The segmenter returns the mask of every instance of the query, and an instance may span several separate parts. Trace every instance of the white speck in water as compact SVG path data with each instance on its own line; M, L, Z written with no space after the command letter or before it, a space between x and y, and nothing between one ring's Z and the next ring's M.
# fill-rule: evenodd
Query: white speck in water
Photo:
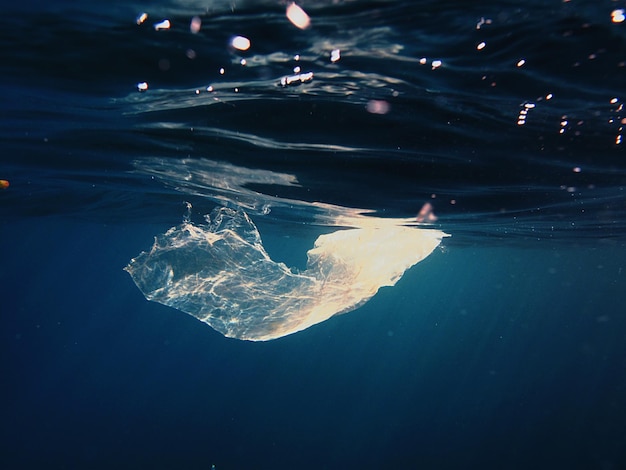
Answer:
M155 24L154 25L154 29L157 31L170 29L171 25L170 21L167 19Z
M139 14L136 19L136 24L139 25L145 22L148 17L147 13L143 12Z
M291 2L287 7L286 11L286 15L290 22L295 26L300 29L305 29L309 27L311 22L310 18L306 12L299 6L295 3Z
M231 43L232 47L238 50L244 51L249 49L251 45L251 41L247 38L243 36L236 36L231 39Z

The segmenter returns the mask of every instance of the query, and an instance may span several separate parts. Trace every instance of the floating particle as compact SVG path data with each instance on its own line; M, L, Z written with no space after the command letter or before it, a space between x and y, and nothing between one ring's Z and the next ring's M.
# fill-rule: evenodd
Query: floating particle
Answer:
M157 31L170 29L171 25L170 21L167 19L155 24L154 25L154 29Z
M431 65L433 70L441 66L442 65L442 61L440 60L433 60Z
M140 82L136 84L138 91L142 92L148 90L148 83L146 82Z
M485 48L486 44L485 42L482 42L477 45L477 50L483 50L481 49Z
M426 202L422 207L416 217L416 221L419 223L432 223L436 222L438 218L434 213L432 203Z
M339 49L335 49L331 51L331 54L330 59L332 63L336 62L340 60L340 51Z
M247 65L247 62L245 58L242 58L240 61L240 65L245 66Z
M143 12L139 14L136 19L136 24L139 25L140 25L145 22L145 21L148 17L147 13Z
M186 54L186 56L190 59L195 59L196 57L196 52L192 49L187 49Z
M231 46L234 48L238 50L245 51L249 49L251 45L251 41L247 38L242 36L236 36L231 39Z
M529 112L530 110L535 108L536 105L533 103L524 103L520 112L518 116L518 118L517 125L521 126L526 124L526 120Z
M300 29L307 29L311 24L310 18L306 12L300 7L295 3L291 2L287 7L286 11L286 15L289 20L292 24Z
M1 179L0 182L0 189L7 189L10 185L9 181Z
M522 67L526 63L525 59L521 59L517 62L516 66L518 67Z
M579 166L575 167L571 170L575 173L581 173L581 167L577 167Z
M427 59L425 57L421 57L423 58L420 58L419 62L421 65L425 65L427 63Z
M195 34L199 32L201 28L202 22L201 18L197 16L195 16L191 19L190 26L190 32L194 34Z
M301 67L299 66L295 66L293 69L294 74L299 74L301 71Z
M492 20L490 19L486 19L483 17L482 16L476 25L476 29L478 30L481 29L482 26L487 24L488 25L492 23Z
M388 102L383 100L370 100L367 104L366 108L369 113L376 114L386 114L390 111L390 106Z
M225 69L224 68L220 68L219 70L219 74L222 75L226 74L225 73Z
M280 84L283 86L294 85L307 82L312 80L313 76L313 72L306 72L308 73L299 74L288 76L281 78Z
M211 85L209 86L207 86L206 91L209 92L213 92L214 90L213 86Z
M612 22L617 23L621 23L625 21L626 17L626 13L624 9L616 9L611 12L611 16Z

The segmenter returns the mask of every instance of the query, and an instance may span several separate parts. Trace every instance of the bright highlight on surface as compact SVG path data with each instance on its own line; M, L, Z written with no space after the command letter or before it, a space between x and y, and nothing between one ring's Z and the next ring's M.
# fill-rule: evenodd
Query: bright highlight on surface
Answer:
M310 18L308 15L301 7L294 3L290 3L287 7L286 11L286 15L289 20L292 24L300 29L307 29L311 23Z
M313 246L308 252L306 270L299 272L271 259L264 247L258 229L244 211L220 207L213 212L205 225L196 225L187 220L156 237L152 249L133 259L125 269L148 300L170 306L192 315L226 336L243 340L262 341L274 339L300 331L336 315L356 309L376 294L381 287L394 285L409 268L428 256L446 235L442 231L405 226L398 220L372 218L361 227L338 230L318 237Z
M313 72L309 72L305 73L297 73L294 75L282 77L280 83L282 86L295 85L307 82L313 80ZM298 70L299 72L299 67Z
M140 25L145 22L148 17L148 16L145 12L141 12L136 18L136 24L139 25Z
M170 21L166 19L158 23L154 24L154 29L157 31L170 29L171 25Z
M244 51L249 49L251 45L251 43L249 39L245 37L241 36L236 36L232 38L231 43L232 47L238 50Z

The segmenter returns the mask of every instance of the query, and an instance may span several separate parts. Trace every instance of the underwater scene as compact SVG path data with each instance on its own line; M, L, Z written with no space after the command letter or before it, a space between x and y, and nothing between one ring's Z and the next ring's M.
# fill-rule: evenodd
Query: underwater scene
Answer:
M0 467L8 469L555 469L617 470L626 467L626 2L618 0L443 1L375 0L182 0L83 2L26 0L4 5L0 20L2 124L0 131L0 262L3 395Z

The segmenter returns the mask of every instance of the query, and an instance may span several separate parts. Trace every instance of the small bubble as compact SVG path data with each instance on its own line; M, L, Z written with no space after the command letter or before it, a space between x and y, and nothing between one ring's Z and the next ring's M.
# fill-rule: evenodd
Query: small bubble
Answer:
M202 22L201 18L197 16L194 16L191 20L190 25L190 29L191 33L196 34L200 31Z
M370 100L367 104L366 108L369 113L376 114L386 114L390 111L390 106L388 102L383 100Z

